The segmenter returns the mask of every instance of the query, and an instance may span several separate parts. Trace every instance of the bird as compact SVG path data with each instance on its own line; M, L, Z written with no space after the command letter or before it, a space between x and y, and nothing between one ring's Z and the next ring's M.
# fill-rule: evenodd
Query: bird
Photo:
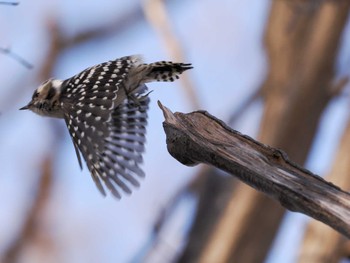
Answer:
M49 79L41 84L34 92L30 102L19 110L29 110L41 116L63 119L68 129L76 154L80 168L82 169L82 156L95 184L103 196L106 196L106 188L118 199L122 198L122 193L130 194L135 187L139 187L140 183L138 179L146 175L140 166L143 161L143 154L145 150L145 140L149 103L149 92L146 83L157 81L171 82L177 79L185 71L193 68L190 63L176 63L168 61L162 61L146 64L140 55L131 55L104 62L88 68L65 80Z

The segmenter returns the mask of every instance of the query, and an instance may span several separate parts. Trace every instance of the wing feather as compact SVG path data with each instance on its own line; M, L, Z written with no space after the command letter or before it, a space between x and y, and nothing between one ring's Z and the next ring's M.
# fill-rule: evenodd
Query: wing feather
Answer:
M124 58L118 60L107 62L91 68L81 74L74 77L67 82L66 89L62 94L62 100L61 105L64 112L64 117L76 151L79 163L81 163L79 152L81 153L96 185L100 192L105 195L104 185L116 198L121 198L120 191L131 193L131 186L140 186L137 178L144 177L144 173L140 166L143 160L142 155L144 151L145 137L147 122L147 112L150 99L142 94L148 89L144 86L138 88L138 93L134 95L138 102L128 99L122 91L126 74L131 65L127 66ZM99 78L102 72L107 72L101 76L111 75L114 71L109 68L119 68L123 70L113 82ZM134 59L130 56L129 63ZM124 96L120 100L119 95Z

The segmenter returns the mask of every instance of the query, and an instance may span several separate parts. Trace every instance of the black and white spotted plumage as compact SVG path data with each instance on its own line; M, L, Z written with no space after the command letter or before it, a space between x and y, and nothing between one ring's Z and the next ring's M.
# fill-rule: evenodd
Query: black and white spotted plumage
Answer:
M38 114L45 116L63 118L66 123L74 145L80 166L82 167L81 154L86 162L88 168L96 185L102 194L106 194L104 186L108 188L114 196L121 198L120 191L131 193L131 186L139 186L138 178L144 176L144 172L140 167L144 150L149 100L145 83L153 81L174 81L183 71L192 68L190 64L166 62L157 62L149 64L143 64L139 56L128 56L96 65L85 70L69 79L63 81L50 79L44 83L34 92L31 103L20 109L29 109Z

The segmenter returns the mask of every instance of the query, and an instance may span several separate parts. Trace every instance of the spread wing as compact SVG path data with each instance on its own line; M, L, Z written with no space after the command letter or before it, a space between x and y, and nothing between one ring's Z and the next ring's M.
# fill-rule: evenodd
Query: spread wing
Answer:
M142 155L144 148L149 98L141 95L146 91L146 86L142 86L135 95L137 102L130 100L125 96L124 87L125 77L132 64L123 64L127 61L123 58L118 60L104 63L91 68L68 80L66 84L66 88L62 93L61 105L64 112L64 118L74 145L81 166L80 152L85 160L88 168L96 185L103 195L105 195L104 185L117 197L121 198L120 190L131 194L130 186L139 186L137 178L145 175L139 166L142 162ZM117 96L124 96L121 100Z

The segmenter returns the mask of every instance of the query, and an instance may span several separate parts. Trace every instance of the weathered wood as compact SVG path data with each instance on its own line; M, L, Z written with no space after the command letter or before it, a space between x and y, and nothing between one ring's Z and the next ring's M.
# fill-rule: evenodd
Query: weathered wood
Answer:
M309 224L306 228L304 238L299 255L298 263L310 262L327 263L333 263L340 262L342 258L347 256L344 250L347 240L334 230L315 220L311 220ZM350 190L350 157L349 153L350 143L350 119L349 119L345 130L339 143L338 151L336 153L332 167L326 179L336 184L345 190Z
M176 159L183 164L191 166L201 163L210 164L231 174L252 187L268 195L279 202L283 206L291 211L303 213L330 226L350 239L350 194L340 189L340 188L290 161L284 152L261 143L230 128L226 124L204 111L198 111L187 114L179 113L174 114L159 102L165 118L163 125L167 137L166 141L169 153Z

